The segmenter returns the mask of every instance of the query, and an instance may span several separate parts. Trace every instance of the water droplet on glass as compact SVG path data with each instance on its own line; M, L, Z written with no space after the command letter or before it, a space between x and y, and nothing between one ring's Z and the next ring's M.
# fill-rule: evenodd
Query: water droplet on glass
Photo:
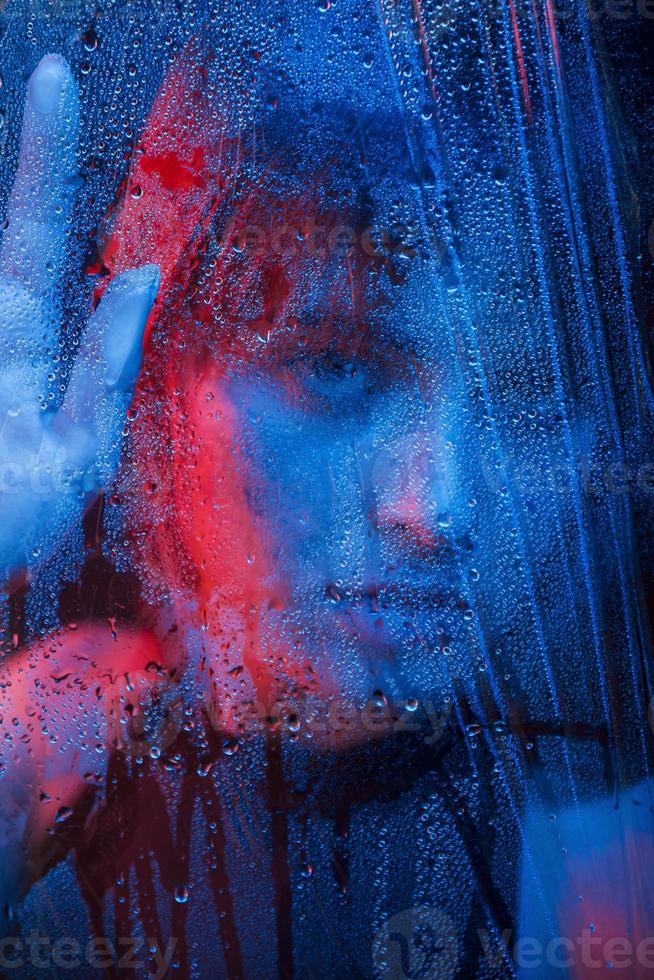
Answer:
M184 904L188 901L189 893L187 885L180 885L176 887L174 895L176 903L180 904Z

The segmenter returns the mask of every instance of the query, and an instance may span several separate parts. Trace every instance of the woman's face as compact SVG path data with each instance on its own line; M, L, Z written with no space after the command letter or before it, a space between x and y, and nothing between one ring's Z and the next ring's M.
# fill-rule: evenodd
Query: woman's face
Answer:
M466 649L456 644L471 628L472 506L459 477L463 390L457 345L443 346L444 309L424 289L427 272L407 240L379 226L357 200L356 180L342 203L334 189L348 171L337 159L316 175L280 181L271 162L243 177L239 152L227 140L210 137L224 122L207 116L206 82L184 58L170 72L153 108L103 260L113 274L145 253L155 256L162 273L162 288L131 422L130 525L144 578L153 584L151 596L166 598L166 627L173 619L185 654L212 687L211 709L222 727L239 729L255 702L258 718L279 714L279 700L294 725L333 728L329 712L361 730L366 707L383 715L411 712L426 698L432 714L441 710Z
M457 499L453 443L457 409L444 403L439 351L409 323L393 334L381 314L359 319L337 295L331 295L328 318L304 310L272 320L265 338L247 323L221 358L208 356L185 375L175 413L180 413L171 462L175 477L175 519L184 527L184 544L198 578L193 619L197 646L212 650L217 701L258 699L269 711L279 698L302 725L311 724L311 700L349 702L359 722L362 708L376 696L401 711L417 699L446 696L450 686L451 645L471 615L460 580L462 562L469 560L468 501Z

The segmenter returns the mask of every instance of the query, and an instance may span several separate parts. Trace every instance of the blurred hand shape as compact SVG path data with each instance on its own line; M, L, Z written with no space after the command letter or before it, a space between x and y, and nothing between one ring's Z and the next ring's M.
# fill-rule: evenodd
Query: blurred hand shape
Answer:
M112 281L89 321L78 348L62 404L53 411L51 393L62 359L60 345L60 284L70 212L79 180L77 170L79 107L77 88L68 64L57 55L46 55L30 77L24 114L19 164L7 208L7 219L0 251L0 573L5 577L36 559L43 561L80 517L86 491L105 487L118 466L122 429L140 365L144 329L158 289L160 272L154 264L128 270Z

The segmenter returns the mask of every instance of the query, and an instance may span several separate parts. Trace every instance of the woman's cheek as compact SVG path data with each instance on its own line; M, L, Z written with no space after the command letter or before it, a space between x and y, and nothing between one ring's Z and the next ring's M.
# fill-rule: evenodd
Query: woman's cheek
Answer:
M264 474L256 466L256 454L246 443L245 406L226 385L204 382L196 387L187 407L190 450L181 455L176 477L185 545L198 573L195 601L188 604L180 637L192 662L208 720L217 731L237 739L272 730L291 737L310 732L314 744L332 748L358 743L380 732L379 726L367 724L365 710L352 713L350 706L343 706L340 680L323 656L319 666L289 650L276 623L290 601L290 587L274 556L280 553L268 507L258 514L257 501L265 497ZM274 654L270 645L271 630L274 635Z

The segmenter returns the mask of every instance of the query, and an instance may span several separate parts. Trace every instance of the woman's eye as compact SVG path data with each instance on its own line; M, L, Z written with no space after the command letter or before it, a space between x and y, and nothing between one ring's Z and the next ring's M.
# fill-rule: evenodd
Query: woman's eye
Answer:
M327 355L320 359L315 366L315 374L318 379L322 379L326 381L343 382L351 381L357 378L362 372L361 366L352 361L348 361L332 355Z
M368 387L366 367L358 361L346 359L333 354L325 354L306 367L305 384L306 388L315 395L328 400L335 406L351 404L353 400L358 400L365 396Z

